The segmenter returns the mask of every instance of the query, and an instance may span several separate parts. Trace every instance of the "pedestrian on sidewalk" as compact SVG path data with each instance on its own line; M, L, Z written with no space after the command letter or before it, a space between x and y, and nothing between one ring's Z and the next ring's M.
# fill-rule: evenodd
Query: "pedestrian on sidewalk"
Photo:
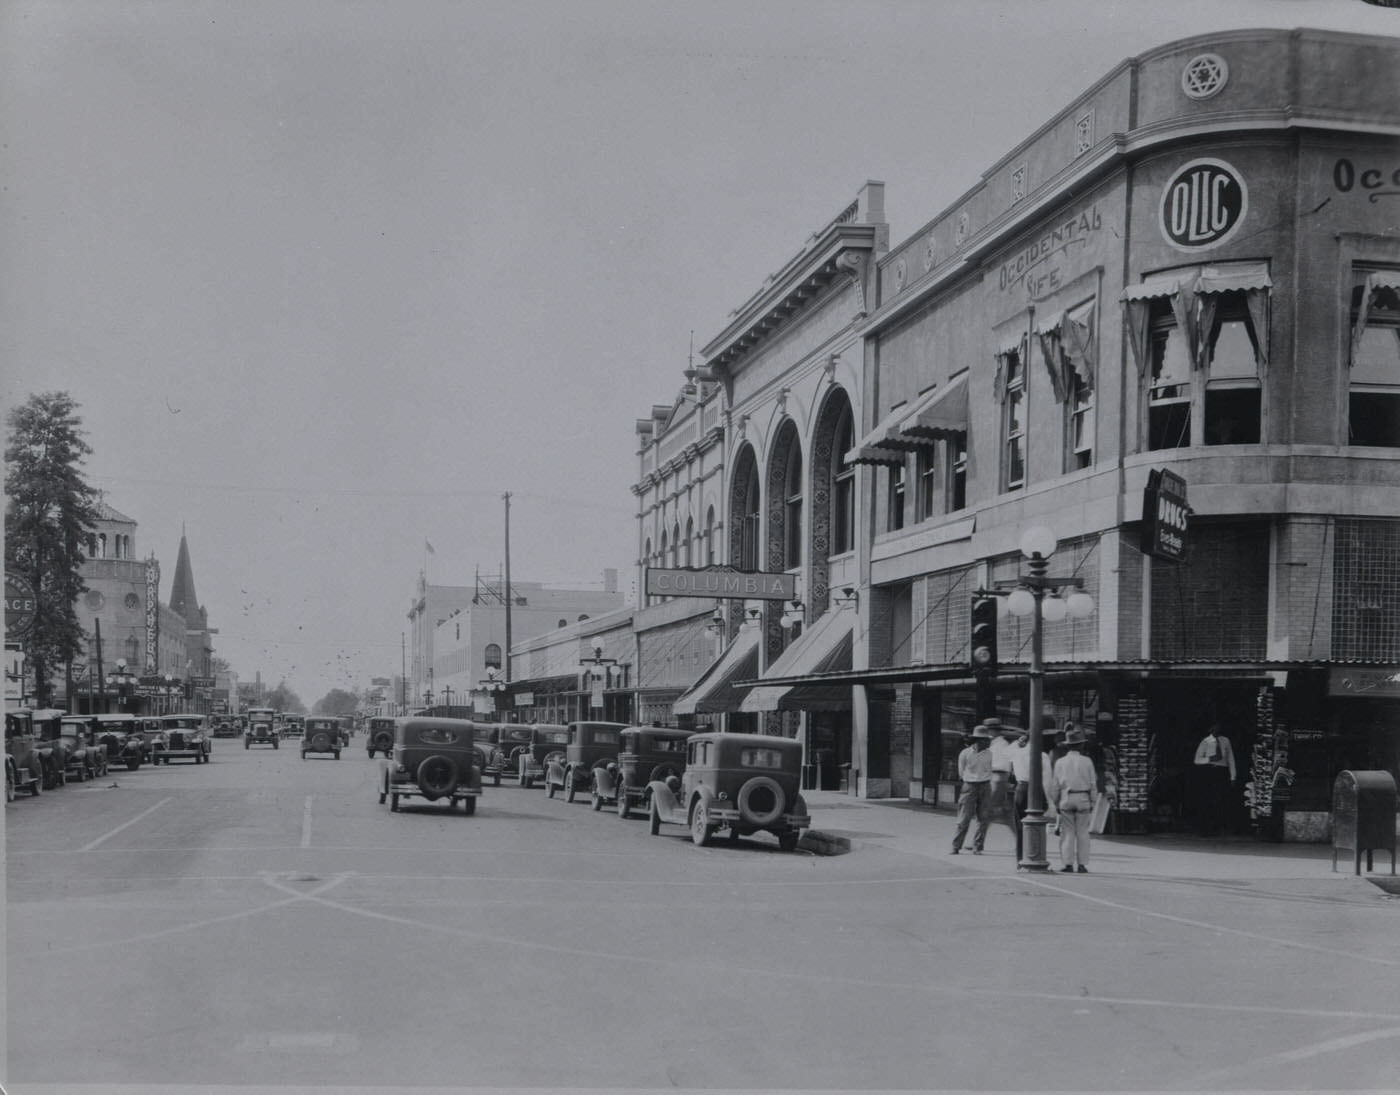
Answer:
M950 854L956 855L960 853L973 819L978 823L973 838L973 855L982 854L990 821L990 790L992 767L990 748L993 736L984 724L978 723L973 730L970 745L963 749L958 758L958 770L961 787L958 802L956 830Z
M1092 813L1097 799L1097 777L1092 761L1083 753L1086 737L1083 730L1076 726L1065 734L1064 743L1068 751L1054 766L1054 782L1060 819L1060 853L1063 872L1087 873Z
M1211 837L1228 830L1228 807L1230 794L1236 779L1236 766L1230 739L1222 733L1218 724L1212 724L1199 744L1194 757L1198 780L1199 823L1201 837Z
M993 736L989 749L992 765L992 773L990 787L990 815L992 820L1002 820L1014 829L1015 822L1010 793L1012 781L1010 752L1018 732L1017 728L1003 725L999 718L990 717L983 720L983 724Z
M1029 808L1031 751L1029 745L1029 732L1019 728L1017 741L1010 749L1011 764L1014 782L1013 794L1016 859L1018 864L1024 859L1022 822ZM1044 749L1041 768L1042 790L1041 802L1047 817L1054 811L1053 780L1053 758L1051 750L1056 730L1052 724L1042 731Z

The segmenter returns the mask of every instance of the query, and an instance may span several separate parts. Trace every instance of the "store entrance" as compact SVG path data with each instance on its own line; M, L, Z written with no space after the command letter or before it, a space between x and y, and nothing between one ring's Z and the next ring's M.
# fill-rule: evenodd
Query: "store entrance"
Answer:
M817 767L818 788L824 790L845 790L851 764L852 746L852 718L850 710L837 711L812 711L809 716L811 763Z

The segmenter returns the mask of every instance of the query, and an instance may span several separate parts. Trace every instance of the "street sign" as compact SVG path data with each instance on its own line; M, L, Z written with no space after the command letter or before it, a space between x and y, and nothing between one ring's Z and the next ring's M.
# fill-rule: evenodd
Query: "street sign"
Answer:
M5 629L7 637L17 638L27 633L33 622L37 606L35 595L29 583L19 577L5 574Z
M796 575L776 572L747 572L724 566L701 568L645 568L645 590L651 596L751 599L790 601L796 598Z

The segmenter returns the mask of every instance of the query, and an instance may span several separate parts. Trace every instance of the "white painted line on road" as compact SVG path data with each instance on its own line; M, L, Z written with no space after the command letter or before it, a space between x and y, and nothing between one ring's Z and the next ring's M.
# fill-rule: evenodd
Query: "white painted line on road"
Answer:
M311 840L312 808L312 796L308 795L305 800L300 848L310 848Z
M1400 959L1389 959L1373 953L1356 953L1304 943L1185 917L1150 910L1085 894L1077 889L1050 883L1029 875L1018 880L1058 893L1116 910L1167 921L1195 928L1201 928L1297 950L1354 960L1370 965L1382 965L1400 968Z
M146 817L157 809L171 801L171 797L162 800L128 821L117 827L80 849L81 852L87 852L95 849L111 837L121 832Z

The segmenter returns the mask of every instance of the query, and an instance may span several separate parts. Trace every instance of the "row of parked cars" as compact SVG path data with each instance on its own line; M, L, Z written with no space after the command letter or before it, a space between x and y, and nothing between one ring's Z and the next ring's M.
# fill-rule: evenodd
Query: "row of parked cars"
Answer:
M503 776L514 777L522 789L542 784L551 799L558 793L569 803L586 794L595 812L611 806L623 820L636 813L648 816L651 834L660 834L663 823L687 826L693 843L702 847L721 831L732 841L759 832L772 833L784 851L793 851L811 819L800 791L801 745L796 740L755 734L694 732L673 728L595 721L533 725L480 723L460 719L415 716L370 719L368 755L384 754L378 800L397 812L402 798L415 797L458 805L470 816L487 777L498 787Z
M70 778L79 782L105 775L110 768L138 769L144 764L168 764L177 759L207 764L213 748L202 714L143 716L126 713L75 715L60 709L16 708L5 712L6 748L6 803L22 792L35 796L64 785Z

